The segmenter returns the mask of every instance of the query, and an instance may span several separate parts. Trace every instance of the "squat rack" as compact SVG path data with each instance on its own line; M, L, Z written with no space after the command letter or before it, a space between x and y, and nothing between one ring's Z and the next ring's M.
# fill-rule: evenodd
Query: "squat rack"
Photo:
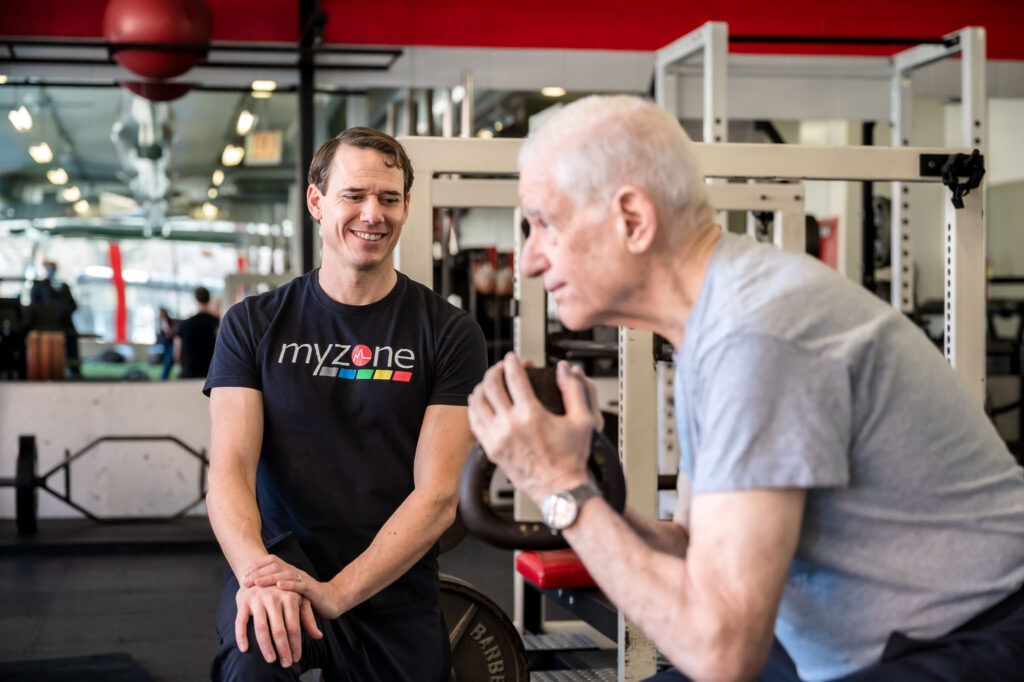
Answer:
M986 32L984 28L968 26L934 40L902 38L832 38L831 42L866 44L903 44L916 41L922 43L896 53L890 59L890 118L893 146L906 147L911 143L912 113L911 75L915 70L940 60L960 55L961 145L984 153L986 146ZM727 138L727 86L728 46L729 42L814 43L828 42L820 37L790 36L730 36L725 22L708 22L655 52L655 96L657 103L679 117L680 113L680 66L694 55L702 54L703 111L703 141L725 142ZM892 181L891 240L891 304L904 313L913 312L915 298L912 259L912 242L909 230L911 211L909 188L903 180ZM945 271L945 289L948 295L954 275L947 260ZM952 330L947 307L947 338Z

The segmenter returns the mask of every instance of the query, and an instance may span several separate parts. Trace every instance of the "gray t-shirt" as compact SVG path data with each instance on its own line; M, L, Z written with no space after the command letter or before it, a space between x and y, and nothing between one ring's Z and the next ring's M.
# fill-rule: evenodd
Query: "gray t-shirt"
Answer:
M1012 593L1024 583L1024 476L976 400L928 338L899 312L810 257L785 253L746 237L723 234L710 260L704 282L676 356L675 401L681 445L681 491L689 485L694 496L713 491L794 487L808 490L803 525L774 630L795 663L802 678L811 682L845 675L877 661L891 631L925 639L940 636Z

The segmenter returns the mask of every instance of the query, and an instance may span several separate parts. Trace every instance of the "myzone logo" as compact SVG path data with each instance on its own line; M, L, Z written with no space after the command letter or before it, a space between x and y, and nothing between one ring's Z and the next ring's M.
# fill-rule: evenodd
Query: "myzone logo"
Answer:
M312 375L344 379L397 381L410 382L416 354L410 349L404 348L394 349L390 346L377 346L372 349L364 344L353 345L348 344L330 343L325 345L293 342L282 344L277 364L312 364L316 360Z

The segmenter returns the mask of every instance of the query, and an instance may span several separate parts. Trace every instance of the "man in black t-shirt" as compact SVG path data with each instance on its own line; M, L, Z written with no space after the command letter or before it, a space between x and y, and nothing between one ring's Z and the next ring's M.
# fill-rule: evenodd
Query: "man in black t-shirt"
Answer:
M394 269L392 254L407 216L413 172L403 148L392 138L367 128L354 128L325 143L310 166L307 206L322 228L323 266L281 287L234 305L224 316L204 392L211 396L211 455L207 506L211 523L230 566L216 621L222 644L210 669L213 680L292 680L309 668L323 668L325 680L436 682L449 679L449 645L439 606L437 540L455 517L459 474L472 443L465 401L487 367L483 332L466 314Z
M206 378L213 355L220 318L211 313L210 294L206 288L200 286L195 289L194 295L198 305L197 314L179 323L174 339L174 359L182 367L178 378Z

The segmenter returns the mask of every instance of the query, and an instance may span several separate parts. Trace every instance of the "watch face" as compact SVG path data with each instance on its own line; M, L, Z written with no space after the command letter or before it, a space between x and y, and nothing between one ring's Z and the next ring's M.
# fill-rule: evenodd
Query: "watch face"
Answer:
M551 528L560 530L566 528L574 521L577 514L577 505L576 501L572 496L565 492L561 492L550 496L545 502L544 516L546 524Z

